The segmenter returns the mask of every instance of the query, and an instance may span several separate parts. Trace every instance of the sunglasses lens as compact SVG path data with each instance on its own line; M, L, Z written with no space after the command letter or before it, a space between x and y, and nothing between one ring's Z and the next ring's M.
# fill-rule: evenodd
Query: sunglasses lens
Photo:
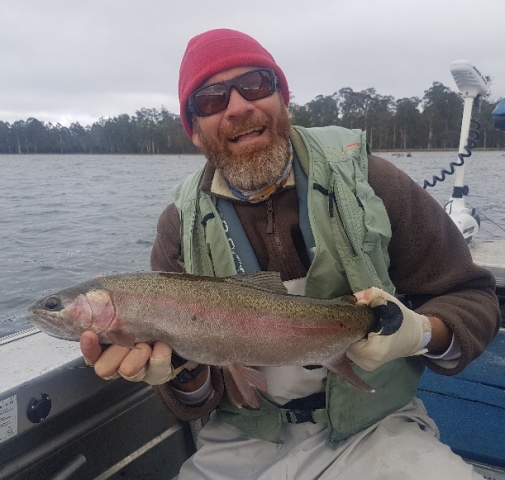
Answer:
M205 116L210 115L226 108L228 101L228 93L225 84L216 84L198 91L193 98L194 104L199 114Z
M268 71L261 70L263 71L257 71L251 72L241 77L239 81L240 92L245 99L250 100L261 99L273 93L273 80Z
M264 98L274 93L276 87L274 73L268 70L256 70L245 74L237 78L204 87L193 94L192 99L193 104L196 109L196 114L200 116L208 116L223 110L228 106L230 91L232 87L236 88L243 98L250 101Z

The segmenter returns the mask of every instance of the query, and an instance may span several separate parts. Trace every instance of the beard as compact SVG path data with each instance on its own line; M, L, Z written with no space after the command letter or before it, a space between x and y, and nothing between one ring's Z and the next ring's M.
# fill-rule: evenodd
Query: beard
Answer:
M200 129L198 122L195 122L194 128L200 139L203 152L210 164L220 171L231 187L244 191L253 191L263 189L275 183L282 175L289 160L290 154L290 147L289 136L291 124L287 109L283 108L275 123L270 116L263 119L263 115L255 115L244 121L233 123L219 130L217 138L207 134ZM242 133L255 129L260 131L266 128L270 130L270 142L259 142L255 145L245 146L238 152L231 152L228 146L228 142Z

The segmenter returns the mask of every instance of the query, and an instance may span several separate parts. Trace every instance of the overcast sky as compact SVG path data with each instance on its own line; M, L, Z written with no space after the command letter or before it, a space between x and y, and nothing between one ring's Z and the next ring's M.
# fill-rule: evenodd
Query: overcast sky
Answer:
M295 102L302 105L319 95L330 95L346 86L358 91L372 87L381 95L392 95L396 99L415 96L420 97L436 80L456 91L456 86L449 71L450 62L461 59L469 60L484 74L493 78L491 101L505 96L505 0L266 0L260 1L204 0L0 0L0 120L12 122L33 117L43 121L68 125L76 121L88 126L102 116L111 117L123 113L132 115L140 108L165 108L178 114L177 83L179 65L188 40L195 35L211 28L230 28L240 30L254 37L269 50L285 73Z

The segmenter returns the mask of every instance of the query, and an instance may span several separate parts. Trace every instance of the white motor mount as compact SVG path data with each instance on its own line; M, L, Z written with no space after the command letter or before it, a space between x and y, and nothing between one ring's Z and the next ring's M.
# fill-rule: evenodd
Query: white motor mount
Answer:
M485 96L489 94L489 84L487 80L477 69L473 64L466 60L459 60L453 62L450 67L451 73L464 99L464 106L460 137L459 150L458 155L460 158L470 156L469 149L469 138L472 110L476 96ZM464 195L466 195L464 183L464 165L460 165L455 167L455 179L452 197L445 207L446 212L449 214L465 238L467 242L471 241L473 236L478 233L480 226L479 218L475 214L474 209L470 209L465 206Z

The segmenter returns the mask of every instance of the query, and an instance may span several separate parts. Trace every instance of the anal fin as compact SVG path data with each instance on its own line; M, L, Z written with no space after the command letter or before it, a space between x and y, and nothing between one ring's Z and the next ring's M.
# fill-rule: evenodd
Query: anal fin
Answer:
M352 368L349 360L345 354L332 358L322 364L328 369L333 372L346 380L346 381L359 390L370 393L374 393L376 391L357 375Z

